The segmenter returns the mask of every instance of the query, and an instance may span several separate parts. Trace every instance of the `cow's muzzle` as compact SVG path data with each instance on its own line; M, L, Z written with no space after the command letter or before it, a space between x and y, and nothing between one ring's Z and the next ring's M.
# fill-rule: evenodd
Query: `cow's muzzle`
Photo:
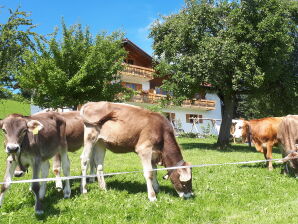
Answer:
M6 152L10 154L19 152L20 150L20 146L17 144L7 144L6 148Z

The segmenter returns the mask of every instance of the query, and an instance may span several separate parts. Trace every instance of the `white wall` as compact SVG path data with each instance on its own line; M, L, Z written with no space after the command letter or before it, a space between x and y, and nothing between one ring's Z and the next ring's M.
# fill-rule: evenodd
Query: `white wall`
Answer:
M146 82L142 82L142 90L149 90L150 88L150 82L148 81Z
M203 131L202 127L203 127L207 128L209 123L211 133L217 135L219 134L219 130L221 122L221 109L220 100L216 94L206 94L206 99L208 100L212 100L216 101L215 106L215 110L206 111L202 110L185 108L180 107L170 108L166 108L161 111L166 112L176 113L175 114L175 120L181 122L182 128L185 132L203 133ZM195 114L202 115L203 120L204 119L205 118L220 119L213 124L212 121L208 120L204 120L203 121L203 123L200 123L196 124L196 128L192 123L186 123L186 114Z

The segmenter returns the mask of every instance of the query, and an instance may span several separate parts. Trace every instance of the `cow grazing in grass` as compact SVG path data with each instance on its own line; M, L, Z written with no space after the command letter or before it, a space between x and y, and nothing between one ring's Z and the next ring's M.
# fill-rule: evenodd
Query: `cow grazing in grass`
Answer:
M296 177L298 177L298 115L289 115L285 117L284 118L279 127L277 134L277 138L282 148L282 155L283 157L282 162L286 163L286 169L288 164L289 164L290 168L292 168ZM288 169L285 170L288 172Z
M84 134L84 150L81 156L82 173L85 177L89 162L93 155L97 170L97 175L100 187L105 190L106 186L103 176L103 164L106 148L115 153L122 153L133 152L137 153L141 160L147 185L148 197L150 201L155 201L159 186L156 175L156 171L152 171L152 168L156 168L156 164L161 154L163 163L166 167L187 166L190 164L184 161L179 147L174 136L173 128L167 119L158 113L152 112L132 105L104 102L91 102L84 105L81 110L81 116L83 117L85 125ZM168 172L170 178L179 196L186 198L192 196L192 177L190 168L179 168ZM86 179L82 178L82 192L86 194Z
M241 138L246 142L251 142L256 146L256 150L263 153L266 160L268 159L272 159L272 149L275 144L276 146L278 142L277 139L277 133L278 127L282 120L282 117L269 117L267 118L258 119L252 120L248 120L250 121L243 120L237 123L235 127L235 131L233 137L237 138ZM268 169L273 170L272 161L268 161Z
M69 160L67 154L67 142L65 133L66 127L65 119L57 113L52 112L28 116L24 116L16 114L13 114L0 121L0 126L5 134L5 150L8 155L6 171L4 179L5 184L1 186L0 199L0 206L1 206L5 193L9 187L16 167L18 164L22 170L26 170L28 166L32 166L33 174L33 179L38 179L41 172L41 178L45 178L48 176L49 168L49 159L56 155L59 152L61 156L63 172L66 177L70 174L70 169ZM33 182L31 188L35 196L35 212L42 215L43 211L41 201L45 197L46 189L46 182L42 182L41 185L37 182ZM66 198L70 197L71 192L69 180L65 180L64 197Z

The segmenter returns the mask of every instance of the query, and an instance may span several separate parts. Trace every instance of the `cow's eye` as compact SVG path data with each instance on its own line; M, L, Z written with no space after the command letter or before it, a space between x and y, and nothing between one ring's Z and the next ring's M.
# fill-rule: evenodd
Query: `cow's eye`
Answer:
M242 129L242 127L239 127L239 129Z

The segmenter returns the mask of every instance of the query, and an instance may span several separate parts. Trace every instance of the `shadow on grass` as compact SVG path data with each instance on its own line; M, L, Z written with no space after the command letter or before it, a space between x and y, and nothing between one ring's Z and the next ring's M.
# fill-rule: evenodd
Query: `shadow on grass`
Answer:
M147 192L146 182L142 183L134 181L135 182L128 181L124 181L114 180L107 183L109 189L117 190L122 191L126 191L130 194L134 194L139 193L141 192L146 194ZM163 192L167 194L174 195L175 197L176 193L173 187L164 186L160 185L160 192Z
M217 147L216 147L214 143L202 143L194 142L191 142L187 143L180 143L181 147L185 150L213 150L225 153L226 152L239 152L250 153L254 152L258 153L260 152L257 152L255 147L253 146L251 147L239 144L233 144L229 146L225 149L220 149ZM280 153L280 149L278 147L274 147L273 149L273 153Z

